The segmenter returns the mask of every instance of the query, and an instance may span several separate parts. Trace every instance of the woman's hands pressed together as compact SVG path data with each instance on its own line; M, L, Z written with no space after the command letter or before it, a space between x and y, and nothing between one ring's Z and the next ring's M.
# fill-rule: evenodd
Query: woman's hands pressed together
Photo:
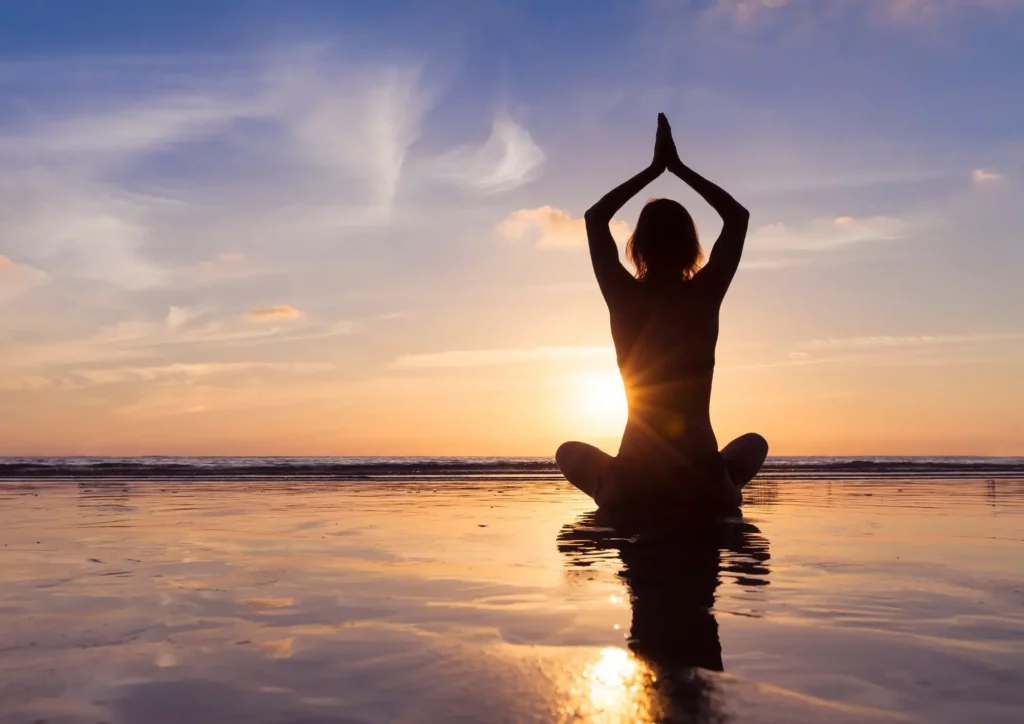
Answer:
M660 172L677 168L681 164L673 138L670 125L664 113L658 113L658 123L652 167L656 168Z

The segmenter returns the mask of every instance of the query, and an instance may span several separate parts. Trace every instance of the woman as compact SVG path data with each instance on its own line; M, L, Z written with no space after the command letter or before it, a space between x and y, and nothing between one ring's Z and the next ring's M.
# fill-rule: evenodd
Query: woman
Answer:
M604 508L659 508L676 505L733 508L741 502L741 488L755 476L767 456L768 445L762 436L751 433L734 440L720 451L710 421L709 408L721 303L739 264L750 214L726 192L685 166L679 159L666 116L659 114L654 159L650 166L603 197L584 215L594 272L609 309L613 341L628 400L628 420L616 458L582 442L564 442L555 455L564 476ZM651 199L641 212L626 254L636 268L635 278L619 263L617 247L607 226L619 208L668 169L708 201L723 219L724 226L706 265L701 268L702 252L693 220L683 206L670 199Z

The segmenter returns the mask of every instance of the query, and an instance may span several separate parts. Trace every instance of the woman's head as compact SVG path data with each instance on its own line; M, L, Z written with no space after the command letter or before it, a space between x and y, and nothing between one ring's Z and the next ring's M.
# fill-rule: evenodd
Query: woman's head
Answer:
M672 280L689 279L696 273L703 256L695 225L690 215L682 205L672 199L656 198L648 201L641 212L634 232L628 242L626 252L628 260L636 267L636 277L641 280Z

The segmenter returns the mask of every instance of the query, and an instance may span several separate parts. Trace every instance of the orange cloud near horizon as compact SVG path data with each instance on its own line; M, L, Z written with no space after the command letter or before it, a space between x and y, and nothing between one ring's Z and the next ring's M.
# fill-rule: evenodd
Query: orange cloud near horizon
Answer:
M505 238L515 241L531 241L538 249L555 249L560 250L586 247L587 241L585 223L582 218L575 218L569 213L561 209L546 205L541 207L516 210L496 225L496 231ZM624 242L630 234L630 228L627 223L614 218L609 226L613 236L617 241Z
M244 315L246 319L257 322L270 321L282 319L296 319L303 316L303 312L287 304L283 304L264 307L258 307L251 310Z

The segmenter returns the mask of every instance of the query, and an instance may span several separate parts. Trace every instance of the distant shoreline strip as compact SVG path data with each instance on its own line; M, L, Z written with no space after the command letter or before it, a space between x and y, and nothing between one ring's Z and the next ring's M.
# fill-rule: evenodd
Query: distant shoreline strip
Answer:
M0 480L190 480L215 481L296 480L337 481L488 480L530 480L559 479L560 473L551 459L395 458L65 458L0 458ZM1024 479L1024 458L817 458L769 458L758 477L764 479L954 479L959 478Z

